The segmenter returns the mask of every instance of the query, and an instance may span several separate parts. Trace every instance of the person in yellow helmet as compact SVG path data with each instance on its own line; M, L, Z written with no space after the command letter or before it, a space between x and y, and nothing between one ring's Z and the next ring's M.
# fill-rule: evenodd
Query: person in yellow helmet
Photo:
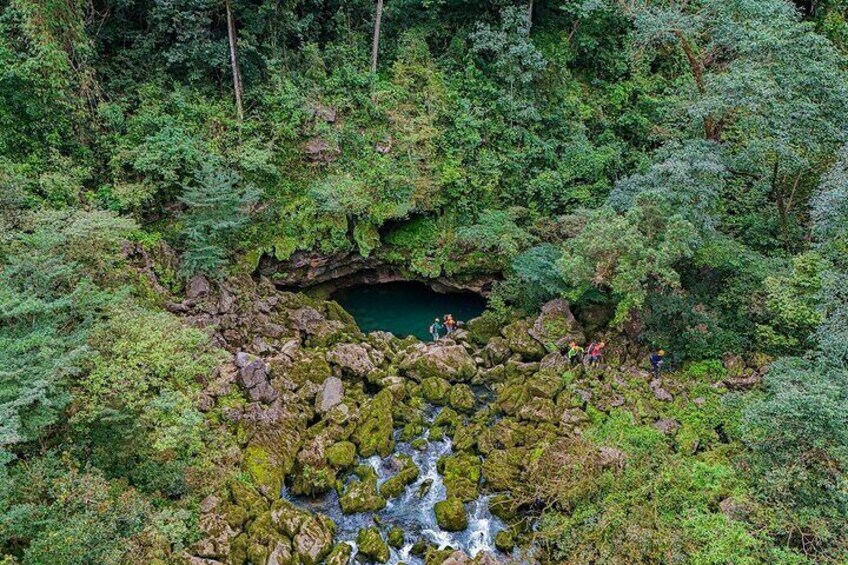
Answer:
M664 362L665 351L661 349L654 353L650 356L650 360L652 368L652 374L655 379L659 377L660 370Z

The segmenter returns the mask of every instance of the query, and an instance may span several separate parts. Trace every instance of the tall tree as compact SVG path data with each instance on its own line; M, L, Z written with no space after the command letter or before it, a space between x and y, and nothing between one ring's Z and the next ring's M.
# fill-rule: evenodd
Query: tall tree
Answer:
M377 69L379 45L380 31L383 8L383 0L377 0L376 10L372 43L371 68L371 72L376 73Z
M230 0L226 0L225 5L227 18L228 36L235 96L237 111L239 120L243 119L243 89L237 53L237 38L234 20L231 7Z

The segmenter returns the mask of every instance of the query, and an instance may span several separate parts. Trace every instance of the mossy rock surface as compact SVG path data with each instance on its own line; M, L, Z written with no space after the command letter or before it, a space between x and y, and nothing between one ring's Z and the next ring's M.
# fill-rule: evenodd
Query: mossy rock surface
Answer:
M383 497L379 495L377 487L377 475L373 468L367 465L361 465L355 470L360 480L353 480L346 486L343 493L339 499L339 503L344 514L348 514L381 510L386 506L386 501Z
M528 401L530 397L529 393L523 383L517 384L508 384L499 389L497 397L497 402L498 406L504 413L512 415L517 413L520 408Z
M445 500L436 503L434 507L437 522L440 528L446 531L461 531L467 528L468 524L468 519L464 505L461 499L454 497L450 497Z
M421 381L421 391L425 400L437 405L444 405L448 403L452 388L450 383L445 379L438 377L429 377Z
M392 453L394 448L393 427L392 406L394 401L391 392L387 390L383 390L374 396L363 412L363 420L357 427L352 436L353 441L358 447L361 457L369 457L376 454L385 457Z
M530 331L532 327L531 323L526 320L519 320L504 327L500 332L506 340L509 348L514 352L520 354L522 358L529 360L539 360L543 358L547 352L544 346L530 335Z
M499 550L505 552L511 552L515 545L514 537L509 531L505 530L497 533L494 540L495 547Z
M343 441L330 445L325 451L326 462L337 469L345 469L353 466L356 459L356 445L349 441Z
M352 554L352 547L347 543L337 543L332 549L326 559L325 564L328 565L348 565Z
M401 528L397 527L393 527L389 532L387 536L387 541L390 546L398 549L402 547L404 543L404 532Z
M443 475L448 497L455 497L467 503L478 498L478 486L481 476L481 464L478 456L468 453L461 453L440 458L439 466Z
M420 472L418 466L407 456L403 456L403 466L399 472L384 482L380 487L380 494L387 499L393 498L401 495L407 486L417 480Z
M383 539L379 531L375 528L360 529L357 538L357 544L359 552L373 562L386 563L390 556L390 552L389 547Z
M457 384L450 390L449 402L450 406L456 410L462 412L472 412L476 403L476 398L472 389L466 384Z

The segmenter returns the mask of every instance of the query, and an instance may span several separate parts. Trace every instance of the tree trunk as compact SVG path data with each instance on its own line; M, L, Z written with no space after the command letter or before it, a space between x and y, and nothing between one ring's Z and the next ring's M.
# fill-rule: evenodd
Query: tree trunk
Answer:
M243 106L242 99L243 89L237 55L237 43L236 30L229 0L225 0L227 20L229 45L236 104L237 112L239 121L243 119Z
M531 29L532 25L532 21L534 4L534 0L529 0L527 10L527 16L528 30Z
M372 74L377 72L378 54L381 22L383 7L383 0L377 0L372 46L371 69Z

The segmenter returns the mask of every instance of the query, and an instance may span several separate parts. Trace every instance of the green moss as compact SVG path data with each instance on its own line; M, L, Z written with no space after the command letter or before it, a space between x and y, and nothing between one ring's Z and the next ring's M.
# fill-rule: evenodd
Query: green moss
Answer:
M280 493L283 485L284 474L281 466L274 458L270 449L261 445L249 445L244 451L244 456L243 463L245 468L255 485L268 496L276 495Z
M479 457L469 453L462 453L443 457L438 461L438 466L444 478L444 483L447 489L447 496L457 498L465 502L475 500L478 496L478 486L481 476L481 467Z
M375 528L360 529L357 538L357 545L360 553L374 561L381 563L387 562L390 555L390 551L388 546L383 540L379 531Z
M393 398L390 391L382 390L374 397L363 412L363 419L352 435L352 440L357 444L361 457L368 457L378 454L384 457L388 456L394 448L392 406Z
M409 456L402 456L403 466L399 472L384 482L380 488L380 494L387 499L393 498L401 495L406 487L417 479L419 475L419 469Z
M468 527L468 520L463 502L458 498L452 496L447 499L436 503L434 509L438 525L442 529L446 531L461 531Z
M345 469L351 467L355 463L356 455L356 447L352 442L346 441L342 441L331 445L325 450L325 458L328 463L337 469Z
M511 552L515 544L515 542L512 533L506 530L497 533L494 540L495 546L498 550L505 552Z
M465 412L469 412L473 411L476 401L475 395L469 385L463 384L457 384L451 389L450 393L449 402L450 406L459 411Z
M359 477L359 480L351 481L345 488L339 500L339 503L343 513L347 514L380 510L386 506L386 500L379 495L377 487L377 475L373 468L367 465L361 465L354 470Z
M390 546L399 549L403 546L404 542L404 533L402 529L398 527L393 527L389 532L387 536L387 541Z
M337 543L332 549L326 559L325 564L328 565L348 565L352 554L352 548L350 544L346 543Z
M430 377L421 381L422 395L427 401L437 405L443 405L447 403L451 392L451 384L445 379L438 377Z

